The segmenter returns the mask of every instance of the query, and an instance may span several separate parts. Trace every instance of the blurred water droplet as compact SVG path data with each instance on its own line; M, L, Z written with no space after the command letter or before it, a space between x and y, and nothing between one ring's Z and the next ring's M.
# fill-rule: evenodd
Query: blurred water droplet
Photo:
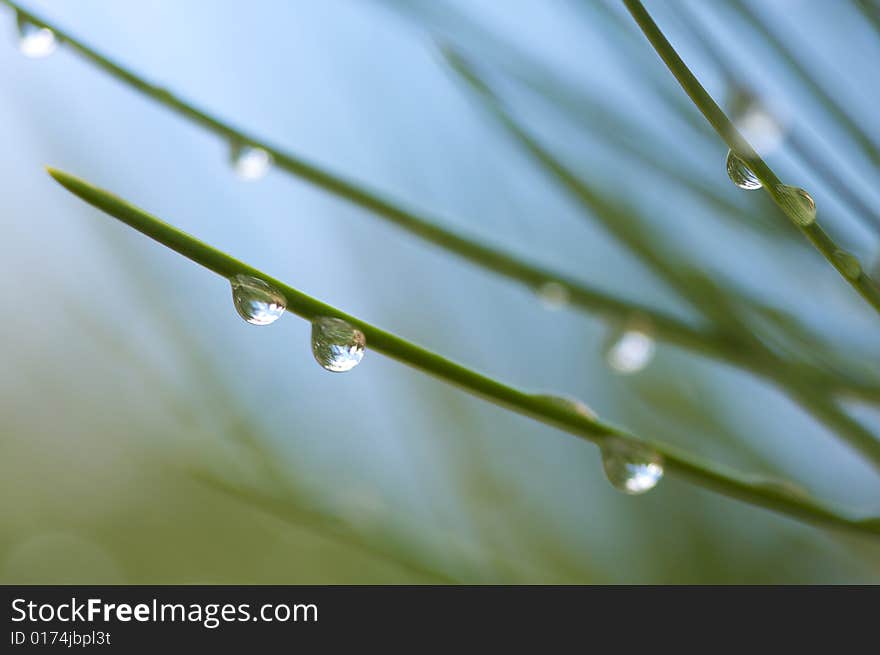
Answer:
M273 162L272 156L264 149L238 143L234 143L230 149L230 159L235 173L241 180L256 180L264 177L267 173Z
M594 410L581 401L571 397L552 394L536 394L536 397L548 402L556 404L570 411L574 412L591 420L595 420L599 418Z
M754 190L759 189L763 186L760 181L742 159L731 151L728 151L726 162L727 173L729 177L737 187L747 190Z
M17 28L19 40L19 49L21 53L30 58L41 58L49 56L57 49L58 41L53 31L45 27L39 26L29 21L20 14L17 14Z
M859 278L862 272L862 268L858 259L852 254L842 250L836 250L833 255L834 262L839 268L845 277L851 280L855 280Z
M568 288L559 282L553 281L547 281L539 286L536 291L538 297L543 306L549 310L558 310L563 308L568 305L570 298L570 294Z
M230 279L234 306L239 315L250 324L261 326L273 323L283 314L286 308L286 298L277 290L259 278L245 275L236 275Z
M337 318L321 317L313 320L311 340L312 351L316 360L324 369L334 372L342 372L349 371L360 363L364 356L366 344L365 334L345 321Z
M600 446L603 467L607 478L613 487L627 494L634 495L646 492L654 488L661 479L664 473L661 456L649 448L613 438L609 438Z
M816 218L816 207L813 198L804 189L792 186L779 184L777 190L781 202L786 209L788 214L798 225L807 226L813 223Z
M629 374L637 372L645 368L650 362L655 352L656 346L654 339L649 330L646 326L628 327L612 340L606 350L606 360L608 364L614 371L624 374Z
M754 93L749 90L738 87L734 89L729 105L732 123L742 135L756 150L764 155L770 154L780 146L785 137L787 127L778 112L772 112L765 102Z

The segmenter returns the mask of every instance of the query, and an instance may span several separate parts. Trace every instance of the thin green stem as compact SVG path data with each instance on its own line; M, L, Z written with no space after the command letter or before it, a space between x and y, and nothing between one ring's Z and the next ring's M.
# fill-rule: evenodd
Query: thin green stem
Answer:
M729 119L684 63L639 0L622 0L631 14L669 70L704 116L733 152L744 161L762 183L764 188L783 212L851 286L880 314L880 290L864 270L852 277L846 262L837 255L842 250L820 226L816 220L807 223L801 218L784 191L784 185L749 143L739 133Z
M811 523L828 527L843 528L876 537L880 535L880 517L860 518L822 504L771 479L746 475L703 460L672 446L638 438L619 428L588 417L543 395L525 392L478 373L319 301L204 243L117 197L64 172L48 169L53 178L75 195L156 241L225 278L240 274L259 277L286 296L289 311L310 321L322 316L341 318L364 332L371 350L382 354L496 404L600 445L611 439L641 444L654 450L663 458L667 470L689 481L727 496Z

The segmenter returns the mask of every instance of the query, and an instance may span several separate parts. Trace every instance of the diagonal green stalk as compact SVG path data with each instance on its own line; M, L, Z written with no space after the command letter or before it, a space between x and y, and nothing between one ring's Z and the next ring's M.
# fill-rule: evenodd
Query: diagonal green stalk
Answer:
M478 373L319 301L204 243L117 197L64 172L49 168L50 175L73 194L158 242L225 278L240 274L255 276L266 281L287 297L287 310L309 321L324 315L343 319L364 332L370 349L460 388L473 395L600 445L611 439L642 445L656 451L663 459L667 470L691 482L735 499L766 508L802 521L828 527L841 528L880 537L880 518L853 516L818 502L773 479L747 475L703 460L672 446L639 438L619 428L588 417L543 395L525 392Z
M729 119L681 59L639 0L623 0L624 4L667 67L694 103L732 151L743 161L762 183L764 188L781 210L840 274L876 311L880 314L880 290L872 279L863 270L852 276L847 261L838 256L842 250L815 220L807 224L802 221L784 193L781 181L752 147L739 133Z
M792 365L778 356L751 333L748 326L738 316L737 307L713 289L695 286L674 267L670 266L661 255L624 228L625 222L619 208L585 180L578 176L550 153L513 118L489 86L455 53L447 52L447 59L456 72L477 92L487 108L523 148L550 175L582 205L596 215L611 233L712 322L718 332L718 338L738 344L739 357L729 362L771 382L833 432L844 442L880 470L880 441L872 433L846 414L833 399L828 398L826 391L834 384L827 374L819 369ZM821 389L816 389L811 383L821 381Z

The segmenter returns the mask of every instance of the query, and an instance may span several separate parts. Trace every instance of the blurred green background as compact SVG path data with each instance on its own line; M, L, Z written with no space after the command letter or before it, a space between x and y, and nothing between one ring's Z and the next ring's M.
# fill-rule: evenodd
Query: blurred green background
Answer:
M238 180L229 168L226 144L102 73L62 47L49 58L32 61L17 51L13 12L0 5L7 38L0 43L0 196L3 315L0 330L0 580L4 583L741 583L880 582L880 549L875 541L812 528L669 478L644 497L626 497L607 485L595 447L471 397L373 353L348 375L327 374L311 359L308 324L289 314L268 329L248 326L234 313L225 282L79 202L50 181L42 166L54 165L118 193L175 225L322 300L506 382L580 398L607 420L746 470L785 476L823 499L880 514L880 483L875 472L780 391L748 374L662 343L647 368L628 376L609 369L602 352L612 326L570 309L549 312L531 293L408 236L367 213L276 170L254 183ZM122 2L31 0L25 5L127 66L227 120L473 235L619 296L696 321L697 311L539 167L449 66L437 44L460 52L489 80L509 111L553 154L627 208L619 228L677 271L714 282L705 302L724 292L785 310L814 336L754 322L755 333L789 357L816 356L880 381L876 317L761 196L736 189L725 176L723 143L708 132L619 3L596 0L403 0ZM821 221L868 266L878 258L878 236L790 144L806 139L874 212L879 207L875 168L845 128L731 1L645 3L712 95L732 106L737 90L693 30L716 45L779 121L780 143L766 146L769 164L815 196ZM878 33L856 3L815 0L750 1L747 5L777 32L866 132L876 136ZM845 399L847 412L878 434L878 407Z

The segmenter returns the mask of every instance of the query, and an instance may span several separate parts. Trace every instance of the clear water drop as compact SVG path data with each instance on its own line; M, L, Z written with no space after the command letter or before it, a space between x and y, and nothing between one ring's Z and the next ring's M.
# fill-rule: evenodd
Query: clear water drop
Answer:
M342 372L349 371L360 363L364 356L366 345L366 338L363 332L341 319L326 317L319 317L313 321L311 339L312 351L316 360L324 369L334 372Z
M785 208L790 217L799 225L804 226L808 226L814 222L816 218L816 209L815 202L808 192L801 188L781 184L777 186L777 190L780 201Z
M566 396L551 394L536 394L536 397L544 401L553 403L575 413L591 420L597 420L598 416L596 412L583 402L577 399Z
M250 324L261 326L268 325L276 321L284 312L286 308L286 298L281 293L264 281L255 277L244 275L236 275L230 279L233 301L236 310L241 317Z
M729 177L737 187L747 190L754 190L762 188L762 184L760 181L742 159L731 151L728 151L726 162L727 173Z
M838 250L833 253L833 260L845 277L851 280L855 280L859 278L862 272L862 268L858 259L850 253L843 250Z
M58 48L58 40L53 31L45 27L34 24L18 13L17 18L17 28L19 40L19 49L21 53L30 58L43 58L52 54Z
M648 328L644 326L627 328L612 340L606 351L606 360L608 364L614 371L624 374L631 374L642 370L649 364L653 357L656 349L656 343Z
M252 146L238 143L234 143L230 149L230 159L234 172L240 179L250 181L259 179L265 176L269 170L273 162L272 155L262 148Z
M664 472L662 460L659 454L646 447L610 437L606 442L600 446L603 468L608 479L612 486L621 492L631 495L644 493L654 488L662 478Z
M570 298L570 292L566 286L556 281L547 281L539 286L536 291L538 297L543 306L549 310L558 310L563 308L568 305Z

